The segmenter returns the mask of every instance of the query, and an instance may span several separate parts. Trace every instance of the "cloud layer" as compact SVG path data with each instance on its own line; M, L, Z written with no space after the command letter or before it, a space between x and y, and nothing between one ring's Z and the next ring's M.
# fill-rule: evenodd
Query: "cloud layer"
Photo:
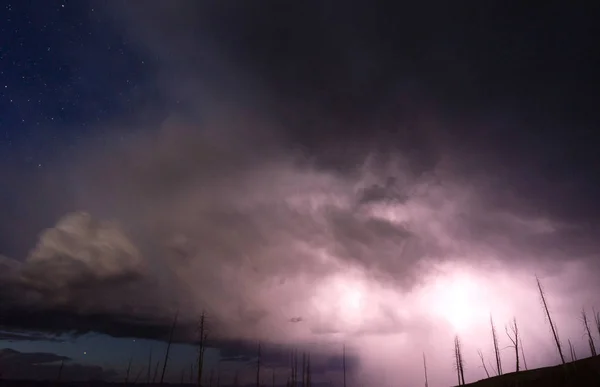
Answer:
M527 310L540 307L535 292L534 273L547 278L560 319L577 312L579 305L557 305L561 289L587 306L593 301L588 270L593 267L587 255L567 257L570 225L492 207L482 195L477 181L464 181L442 163L426 173L413 173L401 155L387 157L373 153L352 170L340 172L320 166L300 153L287 153L267 143L261 153L241 140L215 137L209 128L196 132L166 125L151 138L141 137L119 147L100 148L80 161L76 170L82 200L95 211L68 214L43 233L25 261L3 259L3 325L11 327L58 331L98 331L120 336L164 337L176 310L180 312L178 340L194 340L198 316L206 311L212 340L263 340L271 345L320 346L325 353L334 354L344 340L352 351L359 348L367 371L388 364L380 357L397 351L380 340L400 348L418 346L426 350L433 337L450 341L454 331L463 334L476 345L487 337L487 318L492 311L502 323L514 314L523 318L521 331L530 333L531 346L548 340L533 328L543 323L543 314L526 321ZM444 306L446 293L461 298L459 303ZM458 311L464 315L457 319L451 316ZM551 347L542 353L552 357Z
M116 123L109 128L100 128L102 140L85 139L54 168L57 178L52 185L62 187L42 206L70 211L40 234L38 242L24 259L1 258L0 265L0 321L4 327L55 332L103 332L116 336L165 338L173 317L179 311L178 341L192 341L199 314L206 311L211 338L216 344L263 341L268 345L310 348L327 358L338 355L342 340L359 359L356 375L386 382L403 376L407 383L421 380L412 370L420 366L422 350L441 371L432 376L431 383L447 381L453 334L463 335L469 363L477 365L476 347L488 348L488 318L493 313L500 327L515 315L519 319L532 366L553 360L554 352L541 326L544 322L535 287L535 273L545 281L560 328L572 338L580 332L576 317L581 305L594 305L597 247L592 237L595 225L552 201L570 191L561 184L530 188L541 180L535 167L525 172L525 161L548 156L528 148L507 161L506 152L492 153L503 141L491 141L479 131L492 126L487 119L455 120L437 112L436 103L428 103L421 88L406 83L420 61L405 66L403 76L377 81L375 74L388 68L386 49L338 36L327 28L328 9L304 10L321 22L302 52L289 53L291 59L326 57L345 66L319 67L313 78L309 64L283 60L267 67L268 55L253 59L262 37L282 27L278 22L261 31L261 15L245 18L240 10L202 5L186 6L146 1L144 8L129 2L118 9L122 30L144 50L160 58L154 80L159 85L166 101L155 101L165 113L146 125ZM289 28L289 41L299 44L301 28ZM319 32L332 41L319 47ZM221 21L238 21L227 31ZM249 53L236 38L248 39ZM331 87L321 91L319 81ZM508 145L524 147L520 140Z
M113 380L116 376L116 372L104 370L101 367L71 363L69 358L51 353L25 353L9 349L4 349L0 351L0 364L3 378L10 380L48 380L55 381L59 379L59 374L61 379L73 381L102 381Z

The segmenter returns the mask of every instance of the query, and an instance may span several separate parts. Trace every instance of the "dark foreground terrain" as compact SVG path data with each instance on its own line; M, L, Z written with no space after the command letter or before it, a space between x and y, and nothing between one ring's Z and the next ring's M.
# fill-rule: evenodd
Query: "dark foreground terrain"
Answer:
M566 364L506 374L475 382L466 384L467 387L600 387L600 355ZM124 383L88 382L70 382L44 381L0 380L0 387L10 386L19 387L53 387L58 386L65 387L124 386ZM150 386L158 386L158 384L135 383L138 387ZM195 386L192 384L169 384L165 383L164 386ZM320 385L313 383L313 387L320 387ZM253 385L239 387L255 387Z
M600 387L600 355L594 357L583 359L563 365L535 369L502 375L472 383L466 384L466 386L473 387Z

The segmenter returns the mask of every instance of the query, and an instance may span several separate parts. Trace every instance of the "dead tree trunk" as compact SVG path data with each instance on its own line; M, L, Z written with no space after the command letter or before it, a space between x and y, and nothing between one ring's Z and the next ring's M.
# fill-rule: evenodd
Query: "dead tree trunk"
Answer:
M205 314L203 311L200 318L199 329L199 341L198 356L197 383L198 387L202 387L202 382L204 358L205 349L207 336L206 332L205 321Z
M458 386L462 385L461 384L460 371L460 364L457 346L457 337L455 337L454 344L454 349L455 365L457 373Z
M124 384L127 386L129 382L129 378L131 370L132 360L133 356L131 356L129 360L127 369Z
M158 375L158 371L160 363L161 362L157 361L154 370L154 372L152 380L152 384L154 384Z
M138 375L137 373L135 380L134 378L133 384L137 384L139 379L142 374L143 370L144 371L143 367L138 371Z
M571 339L568 339L568 343L570 351L571 361L573 362L577 360L577 357L574 349L570 340Z
M565 364L565 360L563 354L562 349L558 335L557 330L552 320L548 307L544 291L538 278L536 277L537 284L540 294L545 312L550 324L554 340L562 362L562 364Z
M585 313L585 309L582 309L582 322L584 326L588 340L589 348L590 346L591 356L596 356L597 354L592 334L589 325L586 312Z
M497 375L501 375L503 374L501 361L500 352L496 330L493 320L492 316L490 314L490 322L492 334L496 364Z
M521 353L521 356L523 361L524 369L527 370L528 370L527 364L526 362L526 358L524 352L524 348L523 344L522 339L523 338L519 337Z
M304 351L302 354L302 374L301 379L302 383L302 387L306 387L306 354Z
M172 343L173 335L177 323L178 315L178 311L177 311L174 318L172 326L170 331L168 344L166 349L164 362L162 371L161 375L160 384L162 386L164 381L164 377L166 372L169 356L170 348Z
M463 385L465 384L464 373L464 363L462 358L462 354L460 340L458 336L455 336L455 356L456 360L457 372L459 383L459 385Z
M490 375L485 364L483 354L481 350L478 350L478 354L481 360L482 366L488 378L490 377Z
M290 385L291 387L295 387L295 350L292 350L291 355L291 360L290 364L291 368Z
M343 387L346 387L346 356L345 343L343 346Z
M600 335L600 312L595 312L597 311L593 310L594 318L596 326L598 333L599 337Z
M513 318L512 325L510 326L512 333L514 337L509 333L508 328L509 327L505 326L505 331L509 339L512 343L515 350L516 362L516 371L514 372L519 372L520 368L519 357L519 337L518 328L516 320L516 318Z
M57 379L57 383L55 384L60 385L61 383L61 381L64 364L64 360L65 359L61 360L60 366L58 372Z
M260 387L260 378L261 358L261 345L260 340L258 344L258 349L256 371L256 387Z
M311 367L310 352L307 357L307 387L311 387L312 386L312 382Z
M425 383L425 387L428 387L428 377L427 370L426 357L424 352L423 354L423 363L424 369Z
M294 352L293 376L294 374L293 379L294 387L298 387L298 352L296 349Z

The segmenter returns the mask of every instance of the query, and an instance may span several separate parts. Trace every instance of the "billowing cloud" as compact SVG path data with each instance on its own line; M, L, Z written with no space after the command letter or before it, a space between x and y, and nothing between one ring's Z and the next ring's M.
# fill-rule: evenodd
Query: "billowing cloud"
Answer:
M179 310L179 340L194 340L196 320L204 310L213 341L264 340L265 344L320 348L319 352L335 356L343 340L352 354L360 348L361 367L373 370L386 365L379 357L416 347L427 351L431 339L445 339L450 346L453 332L463 333L465 345L486 345L488 316L492 312L502 324L514 314L519 317L529 345L535 347L548 340L537 327L544 322L536 293L534 275L541 274L553 292L553 305L561 322L578 309L564 303L558 292L567 284L583 305L593 302L586 280L587 256L573 256L564 261L570 226L548 218L525 215L489 206L476 181L462 181L442 165L425 173L413 173L401 157L368 157L353 171L342 173L316 165L301 154L287 154L271 144L264 147L273 151L259 152L242 141L213 136L209 128L203 133L166 126L151 139L143 136L117 148L98 149L80 162L76 172L82 201L95 212L69 214L43 233L25 261L4 260L4 324L20 328L83 331L94 330L116 335L164 337L175 311ZM552 354L551 347L538 353L538 363ZM540 311L533 318L530 309Z
M426 352L432 367L431 383L448 383L454 333L462 336L468 363L477 365L476 348L489 355L489 315L493 314L500 330L515 315L520 324L530 367L550 363L556 358L535 288L535 274L543 278L563 340L582 336L577 318L581 305L594 306L597 249L592 228L551 200L557 193L548 189L523 189L541 181L536 171L524 174L525 163L496 159L473 121L447 124L453 129L464 124L473 136L450 136L444 125L421 113L436 109L411 101L397 115L393 101L411 99L412 93L355 87L356 66L367 66L369 76L389 67L379 50L371 58L327 29L327 9L320 9L317 33L304 48L306 56L317 60L321 55L349 66L322 71L312 77L311 66L302 66L308 89L298 80L276 87L295 66L267 66L240 47L238 38L249 39L249 47L260 48L261 36L283 26L288 15L263 32L260 17L246 19L239 10L201 5L185 6L153 1L141 8L128 1L124 30L144 49L162 58L155 80L165 94L167 115L142 128L114 125L100 141L83 140L60 170L70 212L42 234L26 258L0 260L1 323L6 327L50 331L98 331L113 335L165 338L175 312L179 313L178 341L194 341L196 320L205 311L212 342L224 349L233 342L242 359L251 359L255 342L262 339L265 346L297 347L314 353L315 367L334 368L328 362L339 364L340 344L345 341L355 375L384 383L402 378L407 383L420 382L421 352ZM295 43L303 30L291 29L289 39ZM344 93L337 85L353 85L354 93ZM321 91L320 80L339 92ZM484 377L473 365L471 378ZM363 84L388 85L371 79ZM226 359L237 358L235 353L223 353ZM264 78L275 67L276 77Z

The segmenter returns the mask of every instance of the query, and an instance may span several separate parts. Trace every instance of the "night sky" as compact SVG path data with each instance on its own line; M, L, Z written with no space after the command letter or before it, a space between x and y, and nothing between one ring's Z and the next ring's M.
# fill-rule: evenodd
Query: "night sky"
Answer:
M207 370L221 368L225 384L238 372L241 383L252 382L257 341L264 343L265 383L270 383L272 370L282 386L289 374L288 357L291 348L312 353L315 383L341 384L341 347L346 344L351 385L412 385L422 382L422 352L430 362L430 385L451 385L455 380L452 367L453 336L463 341L469 382L485 377L476 350L491 360L490 313L501 331L514 316L518 319L529 368L559 363L536 291L536 274L544 285L563 343L570 339L582 357L587 349L579 317L582 308L599 310L600 161L598 127L598 12L589 7L550 1L538 6L509 2L360 2L206 1L202 0L4 1L0 10L0 344L0 366L5 377L53 378L61 360L65 360L65 379L122 379L130 357L145 379L149 350L161 362L174 314L179 317L167 380L176 382L195 359L196 324L204 310L210 334ZM511 352L501 356L512 366Z

